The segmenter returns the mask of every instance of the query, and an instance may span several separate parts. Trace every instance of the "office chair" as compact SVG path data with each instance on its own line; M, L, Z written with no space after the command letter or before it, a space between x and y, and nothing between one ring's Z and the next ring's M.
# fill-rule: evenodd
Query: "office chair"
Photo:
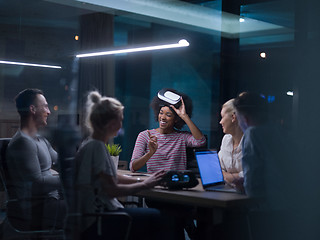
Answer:
M10 192L8 184L9 178L7 168L6 157L6 153L7 147L10 141L10 138L0 138L0 176L1 180L6 196L6 216L4 220L1 225L0 235L0 239L6 240L15 239L51 239L60 240L64 239L64 230L60 229L34 229L30 230L26 228L18 227L19 226L28 226L29 224L27 220L21 218L15 214L17 207L24 202L31 202L35 198L15 199L10 197Z
M74 157L65 157L67 158L60 157L59 161L60 171L60 178L62 182L63 188L63 192L67 205L68 210L65 230L66 234L66 240L83 240L90 239L101 240L105 238L106 234L109 236L112 235L109 239L120 240L127 240L129 236L132 222L132 219L130 215L124 212L112 212L90 213L81 213L77 211L76 207L75 190L73 180L75 166ZM97 228L94 236L85 237L80 234L83 229L81 229L81 221L84 218L94 218L97 223ZM108 224L102 226L101 223L103 221L108 222Z

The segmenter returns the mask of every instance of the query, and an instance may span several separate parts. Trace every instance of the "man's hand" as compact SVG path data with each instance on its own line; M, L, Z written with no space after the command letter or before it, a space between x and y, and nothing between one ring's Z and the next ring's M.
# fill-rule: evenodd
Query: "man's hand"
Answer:
M58 176L59 174L56 170L52 169L50 169L51 174L54 176Z
M236 190L237 190L242 193L245 193L245 190L243 185L244 181L244 178L242 177L240 178L238 178L233 181L232 184Z

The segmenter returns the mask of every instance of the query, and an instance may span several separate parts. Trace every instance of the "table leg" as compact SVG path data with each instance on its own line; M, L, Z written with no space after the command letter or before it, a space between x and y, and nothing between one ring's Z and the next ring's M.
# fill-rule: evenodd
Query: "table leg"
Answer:
M223 219L223 215L224 213L222 209L218 208L211 209L209 208L198 208L197 211L197 226L199 239L203 240L222 239L221 237L223 233L221 232L223 232L221 227Z

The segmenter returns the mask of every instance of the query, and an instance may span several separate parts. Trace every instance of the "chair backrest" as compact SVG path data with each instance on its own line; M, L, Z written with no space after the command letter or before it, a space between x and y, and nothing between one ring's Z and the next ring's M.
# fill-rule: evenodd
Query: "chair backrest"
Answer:
M6 151L9 143L11 139L12 138L0 138L0 176L2 185L1 185L0 189L5 191L7 194L6 183L6 171L7 167L6 158Z
M25 213L28 212L24 210L23 211L21 206L23 205L22 200L20 201L17 199L13 198L11 192L10 194L10 189L13 190L10 186L10 177L8 169L7 161L6 156L7 149L11 138L0 138L0 177L2 185L3 190L5 191L6 197L6 215L7 219L10 223L10 225L16 229L20 229L16 226L23 226L26 228L21 228L21 230L30 228L29 224L25 224L25 222L29 222L30 219L25 217L30 214L31 217L31 212L27 214ZM23 200L24 203L30 202L30 200ZM27 204L30 205L30 203Z
M75 204L74 178L75 170L75 159L74 157L62 158L60 155L59 160L59 172L60 178L63 188L63 194L67 204L67 209L69 214L72 213L76 213Z
M10 186L11 178L10 180L10 175L8 169L8 165L6 155L7 149L11 138L0 138L0 177L3 185L3 189L5 190L7 196L7 200L9 200L12 198L12 194L10 192L11 187Z
M10 140L10 138L0 138L0 191L4 193L4 194L0 195L2 196L0 199L1 202L0 203L1 208L5 208L6 203L6 199L8 199L7 194L6 184L4 182L5 178L4 180L1 164L2 166L2 160L5 156L7 147Z
M12 138L0 138L0 161L3 162L1 161L5 160L6 152L8 145L11 139Z

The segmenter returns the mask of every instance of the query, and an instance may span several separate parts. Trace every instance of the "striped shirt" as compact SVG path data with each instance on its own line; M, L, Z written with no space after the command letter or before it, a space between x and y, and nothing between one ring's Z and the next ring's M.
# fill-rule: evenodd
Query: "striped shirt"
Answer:
M153 173L159 170L165 169L166 170L186 170L187 163L186 150L187 147L198 147L202 146L206 143L206 139L204 136L199 140L195 139L190 132L184 131L176 131L172 133L168 134L161 134L154 129L148 131L151 135L155 135L157 137L158 147L157 151L153 155L146 163L148 173ZM130 170L133 171L132 166L133 161L140 158L146 154L149 150L148 144L149 140L149 136L147 130L145 130L138 135L135 145L130 164Z

